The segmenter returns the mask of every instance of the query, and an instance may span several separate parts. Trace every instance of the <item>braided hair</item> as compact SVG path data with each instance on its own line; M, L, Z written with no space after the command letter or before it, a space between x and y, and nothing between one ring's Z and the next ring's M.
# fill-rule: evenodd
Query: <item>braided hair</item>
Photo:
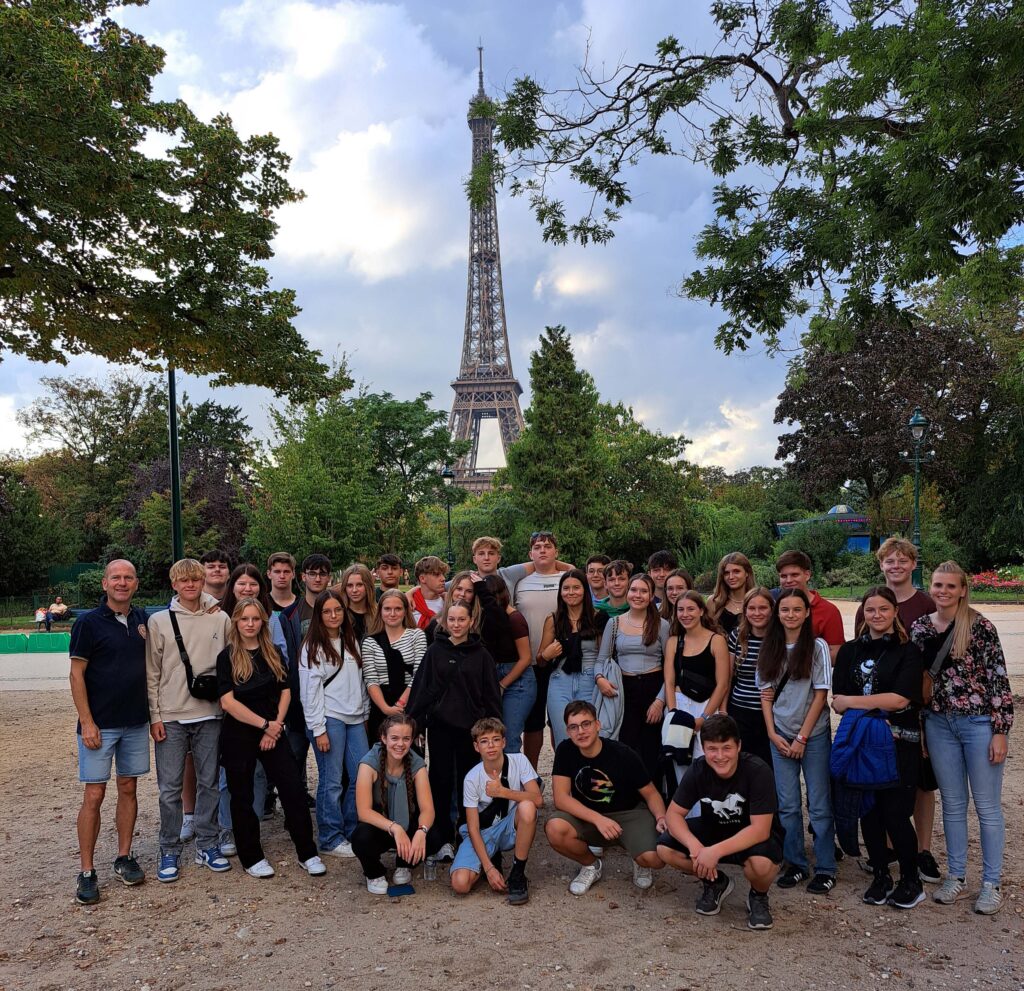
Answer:
M382 812L387 816L388 804L387 758L386 739L391 728L398 726L406 726L410 728L412 736L415 737L417 730L416 722L412 717L404 713L399 713L385 718L380 728L380 738L381 746L379 755L378 784ZM403 777L405 782L407 797L407 806L410 816L410 826L416 805L415 798L415 790L412 771L412 748L410 747L403 759Z

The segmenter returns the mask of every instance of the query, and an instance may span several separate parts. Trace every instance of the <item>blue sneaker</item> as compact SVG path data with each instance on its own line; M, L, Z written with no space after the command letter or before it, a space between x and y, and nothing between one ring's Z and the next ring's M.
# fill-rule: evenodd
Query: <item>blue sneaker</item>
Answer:
M160 864L157 874L158 881L165 883L177 881L179 877L179 869L180 857L178 854L162 853L160 859Z
M205 866L215 872L225 872L231 869L231 865L229 861L222 853L219 846L214 846L204 850L196 849L195 862L197 866Z

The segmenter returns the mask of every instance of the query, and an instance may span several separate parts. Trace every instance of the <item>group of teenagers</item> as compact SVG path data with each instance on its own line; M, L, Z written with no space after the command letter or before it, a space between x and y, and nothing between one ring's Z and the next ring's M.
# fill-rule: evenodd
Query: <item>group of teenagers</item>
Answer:
M394 554L335 573L325 555L271 554L265 574L249 563L233 569L219 551L173 564L171 606L150 616L131 605L138 581L130 561L112 561L104 572L105 601L76 622L71 639L71 686L79 717L79 771L86 790L78 825L82 864L75 897L86 905L100 898L94 856L104 789L116 761L118 854L113 875L129 885L146 877L131 849L137 776L148 772L151 736L160 798L159 882L178 880L184 844L195 839L195 863L220 873L234 855L253 878L274 876L259 833L278 796L299 863L312 876L326 873L322 857L358 858L369 894L403 893L420 863L427 878L446 860L453 892L466 896L481 880L516 906L529 900L527 863L545 800L554 805L543 826L550 847L578 866L568 890L582 896L602 877L607 847L622 846L633 860L633 883L644 890L666 864L701 880L696 912L715 916L735 883L725 864L739 867L748 882L747 926L771 928L770 886L826 895L836 886L837 860L866 848L867 903L909 910L925 899L923 882L935 883L934 901L950 905L966 894L968 787L980 822L983 869L975 912L998 912L1004 837L1001 785L1014 706L996 628L970 606L967 576L954 561L936 567L927 595L911 584L917 549L901 537L887 539L877 554L884 582L864 594L849 642L837 607L811 589L812 562L800 551L778 557L778 588L757 587L750 561L740 552L724 556L707 599L669 551L657 551L640 573L628 562L595 555L580 569L559 560L552 532L531 534L529 562L502 568L498 538L475 540L472 569L454 574L433 555L415 562L413 589L399 589L404 564ZM941 795L948 869L943 877L931 852L936 789ZM537 770L546 727L554 752L548 799ZM314 828L305 778L310 747L318 769ZM803 830L805 792L814 868ZM389 881L383 858L393 850L396 863Z

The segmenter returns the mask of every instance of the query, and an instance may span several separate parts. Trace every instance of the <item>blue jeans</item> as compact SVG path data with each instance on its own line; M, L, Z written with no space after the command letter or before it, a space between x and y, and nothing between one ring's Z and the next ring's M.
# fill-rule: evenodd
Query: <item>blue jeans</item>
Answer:
M983 866L983 882L1000 885L1005 837L1005 825L1000 796L1005 763L991 764L987 754L993 736L991 719L986 716L943 714L925 711L926 738L941 796L949 876L966 878L968 842L967 815L969 789L979 821Z
M570 701L579 700L593 702L595 687L595 670L591 668L578 673L567 674L559 670L553 671L549 682L547 705L548 717L555 749L568 737L565 727L564 710Z
M231 797L228 787L225 767L221 765L219 775L219 787L220 791L218 819L221 830L221 842L225 841L232 837L233 825L230 807ZM258 762L254 774L254 796L253 809L258 819L263 819L268 782L262 763Z
M783 850L785 860L791 866L809 872L804 836L801 788L801 771L806 786L809 817L814 833L815 873L836 876L835 847L835 828L831 797L830 766L831 740L830 732L826 730L809 739L801 760L783 757L773 745L772 754L781 823L785 831Z
M318 843L321 850L333 849L350 836L358 823L355 800L355 789L360 759L369 751L364 723L348 724L338 719L326 717L326 727L330 748L326 753L320 752L313 737L309 734L318 770L316 805L318 832ZM349 788L342 794L343 768L348 770Z
M522 737L527 716L532 708L536 699L537 686L535 673L531 665L502 693L502 714L506 729L506 753L521 753ZM505 678L515 665L511 663L497 664L497 672L499 680Z

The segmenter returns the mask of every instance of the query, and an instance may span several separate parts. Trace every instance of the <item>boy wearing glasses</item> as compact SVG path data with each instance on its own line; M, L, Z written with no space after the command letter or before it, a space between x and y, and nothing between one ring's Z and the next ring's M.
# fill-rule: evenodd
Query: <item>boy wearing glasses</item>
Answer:
M325 591L330 583L332 566L329 558L322 554L311 554L304 559L301 566L301 577L306 591L298 609L300 632L300 640L305 637L313 614L313 608L318 596Z
M652 871L665 866L657 852L658 833L666 828L666 807L638 755L626 745L599 736L601 726L592 703L576 700L565 706L564 717L569 738L557 748L552 773L552 787L555 808L544 829L552 848L580 865L580 869L568 888L573 895L584 895L602 875L602 860L591 852L590 846L604 847L615 844L623 846L634 860L634 884L641 889L650 888L653 882Z

